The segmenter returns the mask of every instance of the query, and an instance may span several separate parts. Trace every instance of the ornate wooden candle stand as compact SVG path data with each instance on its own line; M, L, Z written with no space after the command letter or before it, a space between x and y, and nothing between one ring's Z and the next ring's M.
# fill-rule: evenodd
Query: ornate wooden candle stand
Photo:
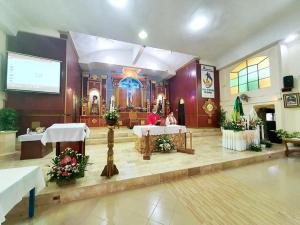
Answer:
M149 129L147 132L147 136L145 137L146 141L146 150L143 156L143 159L146 160L150 160L151 156L150 141L150 135L149 131L150 133Z
M113 161L113 157L114 151L113 153L114 139L114 126L108 126L108 139L107 137L108 143L107 160L107 164L104 168L101 174L101 176L105 176L109 178L113 176L114 175L119 174L119 172L116 166Z

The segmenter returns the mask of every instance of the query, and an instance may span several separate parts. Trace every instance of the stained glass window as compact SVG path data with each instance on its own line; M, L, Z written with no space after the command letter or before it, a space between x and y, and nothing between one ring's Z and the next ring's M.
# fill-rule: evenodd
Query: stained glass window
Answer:
M235 68L234 68L230 74L230 90L232 95L249 91L256 90L256 89L269 87L271 86L270 73L269 62L269 58L265 56L259 56L261 57L256 57L246 60L241 63Z

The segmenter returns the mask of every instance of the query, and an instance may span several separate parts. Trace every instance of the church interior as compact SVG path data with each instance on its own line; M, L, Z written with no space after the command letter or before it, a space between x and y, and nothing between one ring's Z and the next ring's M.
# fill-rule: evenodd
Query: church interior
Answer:
M239 225L300 224L300 202L298 172L300 168L300 62L300 2L296 0L211 1L205 0L165 0L157 1L123 0L50 1L44 0L0 0L0 224L8 225L21 224L68 224L160 225L235 224Z

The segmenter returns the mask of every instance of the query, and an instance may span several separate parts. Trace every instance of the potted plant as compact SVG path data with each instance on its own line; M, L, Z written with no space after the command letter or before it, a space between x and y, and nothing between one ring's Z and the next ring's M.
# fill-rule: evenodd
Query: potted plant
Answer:
M15 109L9 108L2 108L4 109L0 109L0 143L2 143L0 154L3 153L10 153L15 151L16 133L18 129L19 120L19 116Z
M79 178L84 177L84 173L88 162L88 157L78 153L74 150L70 148L66 148L60 155L55 157L52 161L53 166L52 164L51 170L46 174L49 176L49 182L55 182L59 185L62 185L75 183L77 178Z
M104 118L106 122L109 126L113 126L117 124L119 117L119 115L116 110L112 110L105 112L105 114L103 116L103 120Z

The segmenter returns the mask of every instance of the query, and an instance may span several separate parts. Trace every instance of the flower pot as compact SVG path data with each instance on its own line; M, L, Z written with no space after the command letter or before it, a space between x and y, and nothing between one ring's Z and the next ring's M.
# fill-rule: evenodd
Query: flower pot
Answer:
M107 125L112 126L116 125L116 124L118 120L116 119L107 119L106 121Z
M16 140L16 132L18 131L0 131L0 141L1 145L0 150L0 155L3 154L11 153L15 152L16 148L15 146Z
M62 186L71 185L76 183L76 179L70 179L72 180L68 180L56 181L56 183L58 186Z

